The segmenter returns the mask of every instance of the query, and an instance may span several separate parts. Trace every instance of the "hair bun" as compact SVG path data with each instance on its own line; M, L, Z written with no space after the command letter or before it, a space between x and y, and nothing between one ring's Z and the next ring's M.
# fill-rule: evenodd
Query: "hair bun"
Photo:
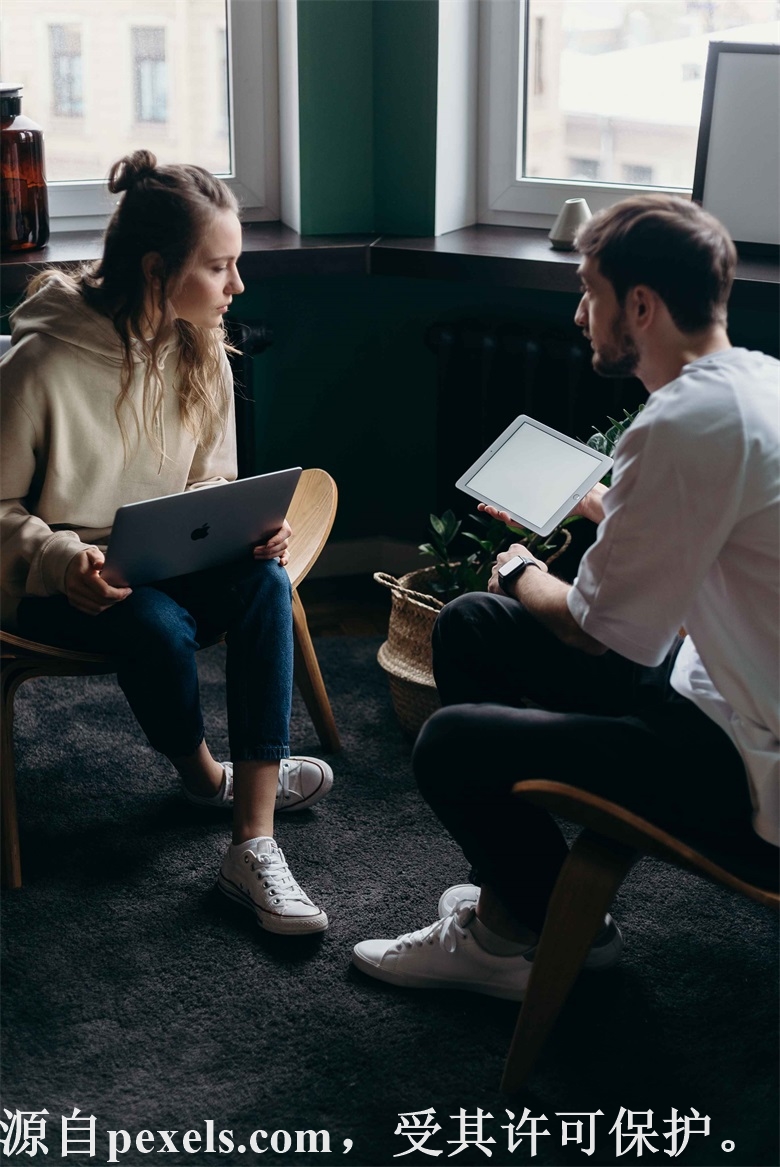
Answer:
M129 190L141 180L154 173L157 167L157 158L151 151L140 149L122 158L111 167L108 179L108 188L111 193L118 193Z

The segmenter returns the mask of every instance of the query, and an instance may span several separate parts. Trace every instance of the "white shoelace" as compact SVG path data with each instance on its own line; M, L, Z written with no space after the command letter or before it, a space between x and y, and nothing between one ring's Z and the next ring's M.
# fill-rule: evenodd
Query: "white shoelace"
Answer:
M469 924L475 913L473 904L468 903L460 907L453 913L420 930L400 936L396 943L397 950L404 948L422 947L423 944L432 944L437 940L448 954L454 953L460 940L466 937Z
M289 800L291 796L289 785L291 776L299 772L302 765L301 761L294 758L285 758L280 761L279 771L278 794L281 793L282 798L285 802Z
M309 899L297 883L288 866L281 849L277 847L275 851L258 856L253 855L250 865L250 869L263 884L268 891L275 905L287 900L297 899L310 904Z

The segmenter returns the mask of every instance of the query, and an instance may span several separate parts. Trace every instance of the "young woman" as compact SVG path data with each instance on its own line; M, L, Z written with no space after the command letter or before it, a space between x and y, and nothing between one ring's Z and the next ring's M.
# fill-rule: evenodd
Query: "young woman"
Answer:
M328 918L297 885L273 836L274 811L309 807L330 790L333 773L324 761L288 757L293 654L290 581L284 568L291 531L287 524L240 562L134 589L110 587L101 577L102 555L118 505L221 483L237 477L232 385L222 318L243 287L237 268L242 233L233 192L209 173L192 165L158 166L153 154L138 150L112 167L108 189L122 196L107 230L102 260L72 276L50 271L33 279L24 302L12 313L13 344L2 365L2 576L4 621L14 620L18 634L49 643L118 655L118 680L150 744L173 761L187 798L201 806L233 809L233 837L217 878L221 891L254 911L262 927L281 934L324 931ZM199 700L195 653L201 639L227 629L227 711L231 762L216 762L206 744Z

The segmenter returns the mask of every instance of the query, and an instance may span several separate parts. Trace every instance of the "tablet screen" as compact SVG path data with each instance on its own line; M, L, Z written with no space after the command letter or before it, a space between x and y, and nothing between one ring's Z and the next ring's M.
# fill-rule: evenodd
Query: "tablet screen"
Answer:
M488 498L500 501L500 507L523 517L536 526L543 527L562 505L583 483L591 473L600 469L603 460L528 423L523 423L485 464L466 482L469 488Z

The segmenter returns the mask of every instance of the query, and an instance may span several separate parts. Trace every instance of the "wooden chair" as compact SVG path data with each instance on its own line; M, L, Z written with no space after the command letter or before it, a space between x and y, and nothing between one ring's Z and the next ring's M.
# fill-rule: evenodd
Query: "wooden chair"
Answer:
M323 748L333 752L340 748L339 736L307 624L306 615L297 588L319 556L333 524L337 503L337 488L332 478L322 469L303 470L288 515L293 532L287 569L293 586L294 676ZM111 656L72 651L27 640L5 631L0 631L0 663L2 679L2 730L0 764L0 871L3 887L18 888L22 883L16 802L13 739L13 709L16 690L24 681L41 676L77 676L114 673L117 664Z
M613 802L560 782L536 780L520 782L514 788L515 795L566 819L582 824L585 828L575 842L554 889L528 987L509 1050L501 1086L508 1093L515 1093L525 1084L586 957L588 951L623 880L635 860L643 855L653 856L732 888L756 901L777 909L780 901L776 887L777 871L758 871L745 855L719 855L717 861Z

